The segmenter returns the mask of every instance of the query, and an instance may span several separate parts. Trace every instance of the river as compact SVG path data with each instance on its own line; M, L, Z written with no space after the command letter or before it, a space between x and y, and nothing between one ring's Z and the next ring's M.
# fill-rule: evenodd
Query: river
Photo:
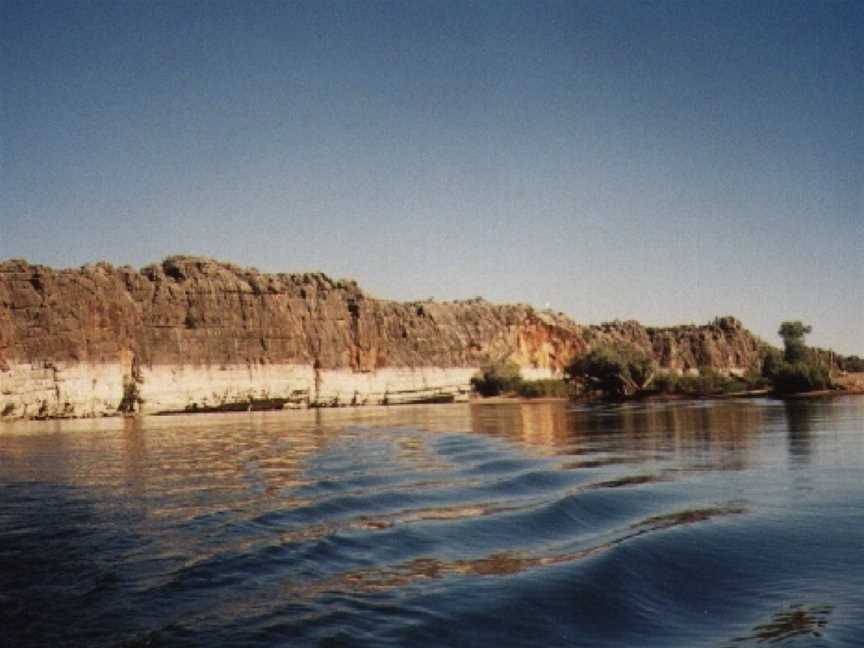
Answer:
M18 423L0 426L0 644L18 646L629 646L641 647L864 646L864 396L788 402L765 399L583 406L560 402L439 405Z

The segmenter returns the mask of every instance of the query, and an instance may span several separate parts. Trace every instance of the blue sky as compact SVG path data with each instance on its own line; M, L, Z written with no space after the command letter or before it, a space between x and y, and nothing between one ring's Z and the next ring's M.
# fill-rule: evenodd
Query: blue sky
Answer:
M552 307L586 323L618 318L657 324L704 322L716 315L733 314L772 343L781 320L801 319L815 328L809 341L848 353L864 353L864 2L179 2L3 2L0 9L0 258L19 257L63 268L101 259L140 266L174 253L201 254L273 271L319 270L356 279L374 296L398 299L483 297Z

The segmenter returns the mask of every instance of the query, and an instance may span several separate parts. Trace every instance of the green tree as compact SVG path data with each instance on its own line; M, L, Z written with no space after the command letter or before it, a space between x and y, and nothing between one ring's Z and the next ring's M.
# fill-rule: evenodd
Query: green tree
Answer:
M612 345L602 345L593 349L587 354L574 359L567 368L566 373L571 380L584 382L608 395L619 397L632 395L647 387L654 375L654 361L649 355L637 348L626 344L621 343Z
M842 370L850 372L864 372L864 358L857 356L851 355L844 358L840 358L838 364Z
M800 321L784 321L781 325L778 331L778 335L783 339L784 347L784 360L789 363L793 363L804 361L806 356L806 346L804 342L804 337L812 331L812 327L804 324Z
M767 378L770 378L778 373L783 364L783 355L780 351L773 347L766 348L765 354L762 360L761 375Z
M522 381L519 367L515 362L502 360L490 363L481 367L481 372L470 379L472 386L475 391L484 396L494 396L516 390Z
M833 384L830 373L830 368L826 363L825 355L808 348L804 341L805 336L811 332L813 328L798 321L784 321L777 332L784 341L784 351L781 359L778 352L769 350L763 360L763 374L770 380L775 391L780 394L791 394L832 388Z
M773 384L775 391L781 394L789 394L828 389L832 387L829 369L821 363L800 361L793 363L784 363L773 378Z

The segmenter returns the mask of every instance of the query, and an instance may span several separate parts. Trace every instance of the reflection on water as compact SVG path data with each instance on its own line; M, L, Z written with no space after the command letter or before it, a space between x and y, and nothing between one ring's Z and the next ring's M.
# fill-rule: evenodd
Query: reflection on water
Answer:
M386 427L387 440L398 452L398 459L433 469L440 458L426 452L425 441L415 431L478 432L569 456L592 455L588 458L569 462L569 468L590 468L673 454L688 458L695 468L703 458L715 469L746 469L752 434L763 423L766 412L763 407L726 403L668 404L586 408L569 408L557 402L446 407L412 407L290 412L290 418L269 413L242 416L208 416L37 423L6 425L5 437L22 441L3 443L5 470L21 479L38 479L45 466L40 465L41 458L51 455L50 474L80 484L114 482L144 494L151 478L164 487L166 480L183 488L192 488L206 466L207 475L244 476L233 488L248 489L253 482L261 492L271 494L303 484L306 458L324 453L334 439L344 444L345 429L354 434L370 431L363 443ZM797 401L783 406L789 424L789 455L798 459L806 452L810 411ZM85 435L69 437L75 431L88 431Z
M810 605L794 604L787 610L777 613L769 623L756 626L750 635L734 639L733 642L738 645L749 643L770 643L774 644L797 638L818 638L822 637L824 629L828 624L828 618L833 608L829 605Z
M531 555L512 552L500 552L470 560L443 561L429 558L412 560L406 564L384 569L374 568L340 575L339 582L353 590L366 591L390 589L407 585L419 580L434 579L456 576L495 576L510 575L536 568L577 561L590 557L648 533L683 525L697 524L717 517L741 514L747 511L744 507L729 505L696 510L689 510L650 518L635 524L625 533L604 543L568 552L552 551L547 547L542 555ZM334 587L334 583L328 583L322 588L329 591Z
M791 464L806 464L810 462L811 448L810 436L812 431L811 418L817 417L821 405L818 401L813 403L805 403L799 400L793 400L783 403L787 422L788 436L788 448Z
M864 494L860 477L864 462L864 398L782 403L764 400L580 406L558 402L374 408L10 424L0 428L0 626L13 645L361 645L457 645L710 646L761 643L851 646L864 631L859 611L864 608Z
M747 467L748 446L753 432L764 423L765 408L739 402L721 402L667 403L603 406L585 406L567 409L553 403L498 405L481 405L471 409L471 429L488 434L521 441L527 444L551 447L569 455L604 452L613 453L626 449L630 454L627 460L634 460L633 451L641 455L672 452L691 459L695 468L702 459L712 462L710 467L741 471Z

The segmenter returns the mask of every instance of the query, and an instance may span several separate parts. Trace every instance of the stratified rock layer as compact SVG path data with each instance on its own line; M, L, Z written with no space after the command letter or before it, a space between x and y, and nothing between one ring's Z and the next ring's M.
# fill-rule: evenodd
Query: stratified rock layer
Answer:
M539 312L527 305L494 305L484 301L401 303L370 298L352 281L335 281L322 274L266 274L203 258L174 257L140 270L101 263L74 270L55 270L16 259L0 263L0 418L109 415L122 411L150 412L433 401L467 397L471 375L488 360L513 359L528 377L558 376L570 359L605 340L623 340L652 352L662 367L683 372L707 365L725 372L740 372L759 360L760 343L733 318L718 319L713 325L652 329L631 321L583 327L562 314Z

